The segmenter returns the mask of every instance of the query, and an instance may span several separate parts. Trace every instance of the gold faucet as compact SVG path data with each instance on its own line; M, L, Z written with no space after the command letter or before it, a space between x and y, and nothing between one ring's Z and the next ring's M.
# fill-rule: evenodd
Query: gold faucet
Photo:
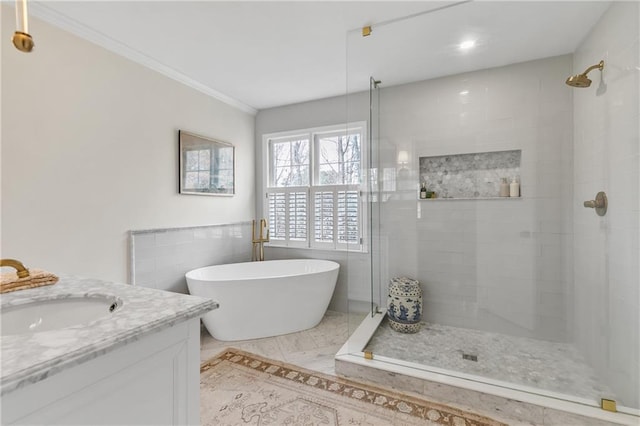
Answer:
M269 231L266 220L264 219L260 219L259 230L259 235L256 239L256 220L253 220L252 225L252 261L264 261L264 243L269 241ZM266 237L264 232L266 229Z
M29 276L29 272L25 266L19 261L14 259L0 259L0 267L12 267L16 269L18 278L25 278Z

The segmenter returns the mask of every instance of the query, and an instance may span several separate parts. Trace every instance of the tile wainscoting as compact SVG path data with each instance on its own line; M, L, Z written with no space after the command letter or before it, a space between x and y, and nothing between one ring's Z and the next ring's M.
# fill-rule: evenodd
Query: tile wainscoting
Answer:
M219 264L251 261L251 221L230 224L143 230L133 230L129 232L129 280L130 284L183 293L188 293L185 276L186 272L201 267Z

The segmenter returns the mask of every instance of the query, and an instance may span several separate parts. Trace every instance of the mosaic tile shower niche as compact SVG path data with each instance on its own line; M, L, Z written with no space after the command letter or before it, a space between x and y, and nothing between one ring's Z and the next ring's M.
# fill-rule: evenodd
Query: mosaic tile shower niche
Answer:
M426 184L427 190L436 192L436 198L461 199L486 198L499 198L500 188L502 178L506 178L509 184L514 177L520 182L521 149L505 151L474 153L423 157L419 157L420 177L420 185Z

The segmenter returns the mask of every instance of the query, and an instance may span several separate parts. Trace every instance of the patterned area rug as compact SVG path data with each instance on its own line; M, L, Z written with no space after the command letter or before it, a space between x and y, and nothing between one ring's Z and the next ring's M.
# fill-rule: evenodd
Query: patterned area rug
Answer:
M230 349L205 363L201 366L201 425L402 425L495 426L504 424L486 417L391 391L315 372L234 349Z

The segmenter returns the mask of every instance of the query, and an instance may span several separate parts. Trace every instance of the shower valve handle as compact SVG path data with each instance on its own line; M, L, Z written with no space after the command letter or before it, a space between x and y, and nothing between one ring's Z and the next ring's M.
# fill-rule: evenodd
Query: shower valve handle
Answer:
M585 208L593 208L596 210L596 214L603 217L607 210L608 204L607 198L605 192L599 192L596 196L594 200L585 201L583 204Z

